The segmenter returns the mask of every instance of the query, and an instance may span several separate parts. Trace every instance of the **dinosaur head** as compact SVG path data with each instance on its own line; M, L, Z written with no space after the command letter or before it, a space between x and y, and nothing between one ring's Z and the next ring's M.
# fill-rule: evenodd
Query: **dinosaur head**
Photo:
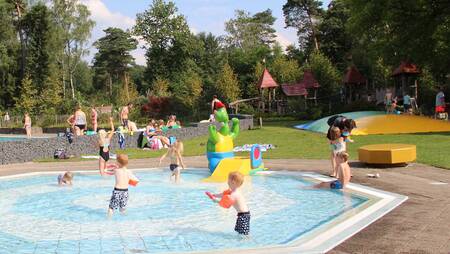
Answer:
M221 107L215 111L215 117L216 121L224 123L227 123L229 120L229 118L225 107Z

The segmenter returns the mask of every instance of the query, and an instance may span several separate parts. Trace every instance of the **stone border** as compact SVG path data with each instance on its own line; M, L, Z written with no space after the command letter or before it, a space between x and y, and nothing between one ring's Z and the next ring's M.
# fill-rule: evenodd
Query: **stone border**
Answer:
M13 141L0 142L0 164L7 164L28 162L37 159L52 158L56 149L64 149L68 155L80 156L83 154L98 154L97 139L97 135L90 136L74 137L72 144L69 144L66 137L42 138L36 138ZM175 136L180 140L184 140L208 134L208 127L211 123L198 123L196 126L170 130L165 134L169 136ZM230 115L230 117L236 117L240 119L240 126L241 130L245 130L253 128L253 116L249 115ZM125 137L126 148L138 148L138 139L141 132L137 132L132 135L126 134ZM118 136L114 135L111 144L112 150L119 149L118 140ZM221 124L216 123L217 127Z

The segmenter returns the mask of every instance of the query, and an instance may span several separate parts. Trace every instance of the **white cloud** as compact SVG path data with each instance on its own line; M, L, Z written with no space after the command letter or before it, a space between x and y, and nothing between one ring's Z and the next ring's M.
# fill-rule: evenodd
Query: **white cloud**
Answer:
M285 50L287 46L292 45L290 44L294 44L294 42L293 42L286 37L286 36L279 32L277 32L275 33L276 37L275 39L279 44L280 42L281 47Z
M131 29L135 24L135 19L125 15L119 12L113 12L106 6L102 0L80 0L81 3L87 6L87 7L91 13L91 17L96 23L92 33L90 44L91 44L103 36L104 36L103 30L109 27L116 27L120 28L124 30ZM138 49L131 52L132 56L134 57L137 64L144 65L146 64L145 54L145 50L141 48L144 42L138 38L137 38L139 42ZM89 55L84 59L89 62L91 61L96 52L95 47L91 46Z

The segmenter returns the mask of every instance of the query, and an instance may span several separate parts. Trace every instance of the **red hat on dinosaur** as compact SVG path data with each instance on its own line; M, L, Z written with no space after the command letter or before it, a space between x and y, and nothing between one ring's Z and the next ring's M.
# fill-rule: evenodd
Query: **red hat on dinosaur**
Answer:
M217 111L217 109L224 108L225 106L221 101L217 101L214 103L214 107Z

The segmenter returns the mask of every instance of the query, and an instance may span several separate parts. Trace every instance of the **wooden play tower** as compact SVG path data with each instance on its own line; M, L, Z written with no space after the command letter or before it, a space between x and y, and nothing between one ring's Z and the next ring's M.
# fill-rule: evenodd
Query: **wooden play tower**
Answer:
M360 73L356 67L357 66L351 65L347 70L347 71L344 76L343 81L344 87L343 87L345 102L349 103L362 99L362 97L368 93L368 83L366 78Z
M265 68L257 84L257 87L259 90L261 98L260 102L259 107L262 112L265 112L267 107L268 112L271 112L274 105L276 101L275 96L276 98L276 89L279 85L276 82L272 77L267 69Z

